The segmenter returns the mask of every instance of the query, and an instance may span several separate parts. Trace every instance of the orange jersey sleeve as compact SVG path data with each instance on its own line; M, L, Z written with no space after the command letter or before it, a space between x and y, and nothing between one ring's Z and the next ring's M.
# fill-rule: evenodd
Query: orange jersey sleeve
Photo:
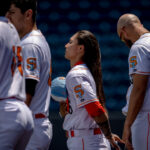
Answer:
M105 111L105 110L101 104L99 104L101 103L97 101L95 102L90 103L86 105L85 106L85 107L90 116L95 117L100 115L104 113Z

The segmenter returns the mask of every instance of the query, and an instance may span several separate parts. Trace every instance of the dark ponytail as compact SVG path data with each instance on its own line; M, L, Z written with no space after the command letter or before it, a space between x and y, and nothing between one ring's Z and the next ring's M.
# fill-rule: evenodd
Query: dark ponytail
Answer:
M101 104L104 106L105 102L104 89L103 91L102 76L101 63L100 50L98 42L95 36L90 32L86 30L82 30L78 32L77 31L77 36L78 44L80 45L84 45L85 52L83 58L82 58L85 63L89 69L91 73L92 74L95 81L97 93L97 95L99 99Z

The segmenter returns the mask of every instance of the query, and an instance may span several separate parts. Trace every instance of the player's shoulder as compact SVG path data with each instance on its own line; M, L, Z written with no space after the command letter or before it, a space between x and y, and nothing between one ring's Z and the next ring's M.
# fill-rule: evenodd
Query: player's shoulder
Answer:
M89 70L87 66L84 64L80 64L82 65L78 65L72 68L67 75L67 80L69 77L69 79L73 78L77 78L78 77L82 78L85 77L83 78L87 77L87 78L91 75Z
M40 30L33 30L33 31L24 36L21 40L21 46L25 48L26 49L28 49L28 46L31 50L31 48L39 51L43 53L44 52L48 53L46 52L50 51L50 48L45 38L41 32Z
M20 39L17 31L13 24L6 18L4 17L0 17L0 34L3 36L0 37L2 41L2 38L5 38L5 42L6 40L9 41L10 44L11 42L15 44L18 44L20 41Z
M8 28L9 24L9 20L8 19L4 17L0 17L0 26L2 27L3 25L3 27L7 26Z
M86 74L89 70L87 66L85 65L87 64L79 64L81 65L77 65L73 67L70 71L71 74L79 75L82 74Z
M133 45L133 47L149 47L150 49L150 33L146 33L142 35Z
M145 33L147 34L144 34L132 45L131 50L130 52L133 53L150 53L150 33Z
M3 32L10 32L10 30L13 30L11 31L16 32L17 35L17 31L13 24L6 18L4 17L0 17L0 31ZM10 33L10 34L11 34L12 33Z
M43 35L40 30L34 30L24 36L21 40L22 45L28 44L32 44L39 45L40 46L43 42L47 42L46 41Z

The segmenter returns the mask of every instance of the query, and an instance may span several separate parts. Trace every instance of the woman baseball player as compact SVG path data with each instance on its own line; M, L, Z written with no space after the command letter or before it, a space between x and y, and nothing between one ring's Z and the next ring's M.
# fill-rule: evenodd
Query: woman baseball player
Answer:
M76 33L71 37L69 42L65 46L66 50L65 57L66 59L70 60L71 69L66 77L66 85L68 96L67 103L60 103L60 112L64 119L63 127L66 132L67 138L68 136L67 145L69 150L107 150L111 149L110 144L117 150L121 149L118 146L115 141L123 142L118 136L111 133L110 125L109 122L108 115L104 107L104 95L102 83L101 62L98 42L95 36L91 32L83 30ZM67 111L64 110L67 109Z

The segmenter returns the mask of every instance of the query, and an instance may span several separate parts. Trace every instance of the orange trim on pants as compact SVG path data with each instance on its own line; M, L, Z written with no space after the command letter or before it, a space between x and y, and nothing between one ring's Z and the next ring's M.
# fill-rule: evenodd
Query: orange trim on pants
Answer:
M78 135L75 135L75 131L73 130L69 130L71 131L66 131L66 134L67 138L72 137L76 137ZM96 128L92 129L93 134L92 132L93 135L101 134L101 132L100 128ZM90 130L91 130L91 129L90 128ZM82 135L81 134L81 136L82 136Z
M46 118L46 115L42 113L37 113L39 114L35 114L34 116L36 119L45 118Z

